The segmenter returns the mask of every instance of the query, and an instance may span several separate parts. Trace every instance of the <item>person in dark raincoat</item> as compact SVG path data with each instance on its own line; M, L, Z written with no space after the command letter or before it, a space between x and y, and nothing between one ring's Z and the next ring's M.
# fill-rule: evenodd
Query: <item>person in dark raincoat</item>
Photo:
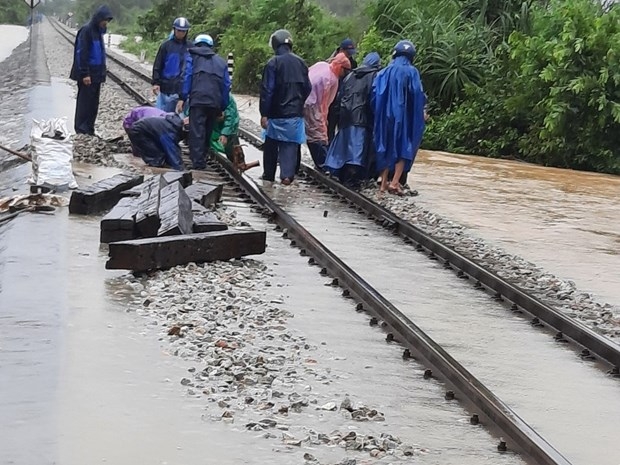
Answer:
M357 187L362 179L366 179L370 177L371 166L374 165L374 153L372 141L372 135L373 121L371 105L371 94L373 81L381 66L380 57L375 51L365 57L361 66L357 68L345 78L341 85L341 100L339 112L338 132L329 147L328 154L324 166L344 184L353 187Z
M184 168L181 156L181 150L178 144L184 138L184 123L182 118L176 113L168 113L163 116L146 117L139 120L132 125L131 129L132 137L132 146L147 165L156 167L169 166L176 170L182 171Z
M329 108L327 121L328 139L328 143L331 143L334 138L339 119L339 115L341 95L340 86L343 80L342 78L339 83L339 89L332 103ZM332 59L340 53L344 53L349 60L351 66L350 69L354 69L358 67L357 61L354 58L357 53L357 49L353 40L349 38L343 40L338 48L333 52L328 61Z
M289 185L293 182L297 169L300 144L305 143L304 110L304 103L310 94L311 85L306 64L300 57L293 53L293 39L289 31L281 29L274 32L270 37L269 43L275 54L264 67L261 85L259 110L261 117L261 125L265 132L265 141L263 147L263 180L274 182L278 161L280 162L280 177L282 184Z
M123 127L125 130L132 145L132 152L134 156L141 157L140 153L135 149L133 140L134 134L132 129L134 124L142 118L151 117L162 117L166 115L166 112L157 108L148 106L143 106L135 108L128 113L123 120Z
M152 79L153 93L157 96L156 107L167 112L174 112L180 95L182 90L185 61L188 47L192 44L188 43L187 37L190 26L189 21L183 17L179 17L174 20L173 25L173 31L168 39L164 42L160 46L153 65Z
M184 103L189 97L189 142L190 158L194 169L203 171L206 167L206 155L209 149L212 131L218 117L228 106L230 95L231 82L226 61L213 51L214 42L211 36L207 34L200 34L194 39L195 46L189 49L186 61L182 94L176 108L177 114L182 112Z
M106 59L105 46L103 37L106 32L108 22L112 20L113 16L111 11L107 6L103 5L96 10L90 21L79 30L76 36L74 48L74 58L70 76L72 80L77 81L78 91L76 101L75 122L74 127L77 134L84 134L95 135L94 127L98 112L101 86L106 78Z
M374 137L376 156L376 166L381 175L381 193L386 191L398 195L403 195L403 191L399 183L402 173L410 170L421 142L425 126L424 109L426 101L419 73L412 63L415 56L415 47L410 41L404 40L397 43L392 52L393 61L376 75L373 85L371 100L374 116ZM390 171L395 172L388 186L388 175Z

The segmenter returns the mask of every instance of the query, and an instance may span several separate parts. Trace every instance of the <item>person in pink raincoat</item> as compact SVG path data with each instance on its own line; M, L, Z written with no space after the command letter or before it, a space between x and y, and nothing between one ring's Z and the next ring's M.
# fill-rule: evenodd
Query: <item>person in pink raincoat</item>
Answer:
M329 107L337 94L339 81L351 68L350 59L343 53L339 53L329 62L318 62L309 68L309 78L312 86L312 90L305 103L304 110L304 116L307 144L316 167L320 169L325 161L328 143L328 133L327 122Z

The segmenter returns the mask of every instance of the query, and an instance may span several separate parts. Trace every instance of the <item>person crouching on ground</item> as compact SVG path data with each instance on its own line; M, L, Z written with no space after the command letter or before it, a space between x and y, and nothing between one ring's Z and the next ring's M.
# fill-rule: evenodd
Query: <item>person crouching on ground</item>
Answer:
M426 101L419 72L412 64L416 53L414 45L410 41L404 40L396 43L392 54L393 60L387 67L378 73L374 81L371 98L374 117L374 137L376 156L376 168L381 174L381 184L380 191L400 195L404 193L399 183L402 173L410 170L421 142L425 126L424 109ZM389 171L394 171L392 181L388 184Z
M334 99L338 90L339 79L351 70L351 64L347 56L343 53L339 53L329 62L318 62L309 68L309 76L312 89L304 105L304 118L307 144L316 168L321 169L325 161L328 143L327 120L329 107Z
M137 150L133 140L134 134L133 129L133 125L142 118L151 117L162 117L166 115L166 112L157 108L148 106L136 107L128 113L123 120L123 127L127 134L132 147L132 152L134 156L141 157L141 154Z
M374 163L374 153L372 139L372 133L373 119L371 105L371 94L373 81L381 66L380 56L376 52L372 52L365 57L363 63L345 78L341 84L341 101L339 111L338 131L333 141L330 145L324 167L339 178L340 182L351 187L358 187L362 179L369 179Z
M224 112L219 115L212 132L210 148L217 152L226 154L227 158L232 161L233 146L239 144L238 133L240 119L235 99L231 94L229 103Z
M147 165L157 167L169 166L176 170L182 171L184 168L179 143L185 136L183 119L177 113L168 113L163 116L144 117L133 124L131 128L132 138L132 147L142 158Z
M188 32L190 28L190 23L185 17L179 17L174 20L173 25L173 31L168 39L164 42L160 46L153 65L152 75L153 93L157 96L156 107L167 112L174 112L182 89L186 55L190 44L187 39Z
M199 34L194 41L195 46L189 49L186 59L185 73L182 94L176 109L177 113L182 113L184 101L189 98L189 150L193 169L202 170L206 169L206 157L210 144L212 131L218 117L227 107L229 102L231 85L227 62L213 51L214 42L209 34Z

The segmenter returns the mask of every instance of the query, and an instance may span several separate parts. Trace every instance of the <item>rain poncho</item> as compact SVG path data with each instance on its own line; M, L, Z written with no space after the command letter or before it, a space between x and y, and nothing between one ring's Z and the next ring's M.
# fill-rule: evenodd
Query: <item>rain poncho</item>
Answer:
M373 80L380 68L380 57L375 51L366 56L361 66L346 77L341 85L341 91L342 97L339 112L339 130L330 146L324 166L340 178L341 182L356 183L369 176L371 160L370 154L373 119L370 102ZM339 172L346 165L353 165L351 170L346 173Z
M350 63L348 58L343 53L339 53L330 63L324 62L319 62L309 68L309 76L312 87L312 90L305 103L304 110L304 116L307 142L312 143L322 143L326 145L328 142L327 125L327 119L329 107L336 95L338 88L339 77L343 68L350 69Z
M126 116L123 121L123 128L126 130L132 127L134 123L143 118L148 117L152 117L163 116L167 113L157 108L148 106L140 106L142 107L137 107L130 111Z
M378 73L373 83L372 100L372 106L374 113L374 136L377 168L380 172L386 168L393 170L397 161L401 159L405 161L405 173L410 170L421 142L425 126L424 119L424 108L426 100L418 71L405 56L398 56L384 69Z
M233 141L238 134L239 122L239 116L235 99L231 94L229 103L225 111L223 120L217 122L213 128L211 140L211 148L218 152L228 154L232 147ZM218 139L222 134L228 138L228 142L225 148Z

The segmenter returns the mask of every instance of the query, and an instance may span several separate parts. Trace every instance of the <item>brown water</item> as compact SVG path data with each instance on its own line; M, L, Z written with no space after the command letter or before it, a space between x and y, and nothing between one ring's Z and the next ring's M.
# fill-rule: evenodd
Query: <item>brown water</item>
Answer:
M616 176L544 167L517 162L480 157L422 150L418 155L408 183L420 192L417 204L468 227L478 236L514 255L519 255L561 278L573 280L581 291L594 293L602 300L620 307L620 177ZM255 97L240 95L237 100L241 115L259 123L258 102Z
M620 177L600 174L544 167L517 162L437 152L420 151L408 182L420 192L417 204L468 227L478 235L514 254L519 255L561 278L573 280L580 290L595 293L601 300L620 306Z
M550 335L532 328L526 320L511 313L484 293L476 290L421 254L350 208L344 206L314 187L291 186L287 188L278 184L264 183L266 191L272 195L320 240L439 343L451 354L575 464L617 465L617 460L611 453L620 434L620 422L616 421L620 411L620 385L616 380L608 378L596 367L579 359L573 351L554 343ZM245 156L250 160L260 156L253 148ZM256 177L260 172L252 171L251 176ZM394 250L399 252L398 259L394 258ZM323 213L326 208L329 212L326 218Z

